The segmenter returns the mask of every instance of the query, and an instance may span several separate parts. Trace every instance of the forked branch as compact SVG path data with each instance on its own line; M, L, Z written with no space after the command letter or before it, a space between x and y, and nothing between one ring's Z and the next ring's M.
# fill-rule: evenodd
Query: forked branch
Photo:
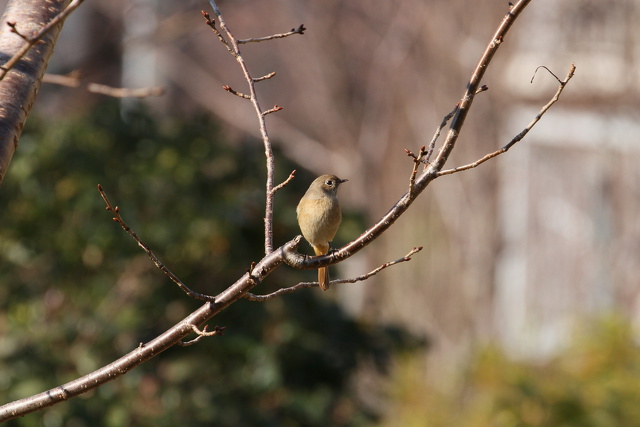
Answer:
M486 155L475 162L462 166L438 172L437 175L440 176L456 173L474 168L487 161L507 151L518 142L522 140L525 136L536 124L549 109L554 104L558 101L563 91L570 79L574 76L576 68L574 64L571 64L570 68L564 80L557 79L557 76L549 71L558 81L559 85L554 95L548 103L542 107L538 114L535 117L524 129L502 148Z
M416 253L421 251L423 247L412 248L412 250L404 256L394 261L388 262L381 265L375 269L365 274L349 279L331 280L329 285L334 285L350 283L354 283L366 280L383 270L392 266L405 262L410 261L412 256ZM302 282L293 286L282 288L265 295L258 295L248 292L243 296L247 299L251 301L263 302L272 299L276 297L295 292L301 289L308 288L319 287L319 282Z
M238 50L238 42L227 29L214 1L210 0L221 27L229 39L226 43L238 61L249 84L250 96L258 117L268 160L267 193L267 213L265 217L265 256L234 283L213 298L206 296L207 302L180 322L156 338L136 348L126 355L106 366L73 381L36 395L0 406L0 423L63 401L93 389L122 375L174 345L179 344L189 334L196 332L199 338L215 333L198 328L233 303L245 297L250 290L261 283L269 274L284 263L298 269L315 269L342 261L358 252L382 234L401 216L432 181L439 176L454 146L474 97L480 88L480 81L494 54L511 26L530 0L521 0L511 7L478 63L462 99L456 109L445 140L435 159L429 163L423 172L413 177L413 188L408 189L382 218L352 242L327 255L307 258L296 251L302 237L298 236L273 251L270 224L272 198L276 188L273 184L273 156L264 121L264 112L258 104L255 92L254 83ZM361 277L368 277L389 266L409 259L411 254L379 268ZM118 210L105 200L118 219ZM287 293L297 290L293 287L276 292ZM127 232L133 234L126 225L116 219ZM143 249L149 250L140 240L135 239ZM356 277L339 283L361 280ZM299 284L297 289L313 285ZM431 152L431 143L424 156ZM267 295L259 298L272 298Z
M266 178L265 201L264 234L265 255L273 251L273 222L275 166L272 145L267 130L265 119L267 115L280 111L283 107L275 106L267 110L263 110L258 100L255 83L269 79L275 76L275 72L256 78L252 77L239 49L239 45L254 42L270 41L295 35L303 35L306 28L302 25L286 33L276 34L260 38L238 39L229 29L219 8L214 0L209 0L218 21L220 29L216 27L216 21L206 12L202 12L206 23L212 30L227 49L234 57L240 66L249 89L249 93L245 94L236 91L227 86L223 87L227 91L242 98L250 100L256 113L265 151L267 174Z

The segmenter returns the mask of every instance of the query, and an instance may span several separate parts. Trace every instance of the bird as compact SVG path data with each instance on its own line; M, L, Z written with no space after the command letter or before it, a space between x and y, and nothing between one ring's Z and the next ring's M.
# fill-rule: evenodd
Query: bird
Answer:
M327 254L330 247L330 243L333 239L341 222L341 212L337 196L337 192L340 185L348 180L339 178L335 175L327 174L318 177L313 181L299 203L296 210L299 227L304 237L311 245L316 256ZM328 267L319 267L318 272L318 281L321 288L325 291L329 289L329 274Z

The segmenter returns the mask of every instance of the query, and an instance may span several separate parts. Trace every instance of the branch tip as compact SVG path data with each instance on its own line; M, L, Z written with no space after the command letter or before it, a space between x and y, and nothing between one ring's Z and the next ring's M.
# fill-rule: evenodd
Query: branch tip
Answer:
M289 183L295 176L296 170L293 170L285 181L276 186L271 190L271 194L273 194L278 191Z
M563 84L563 81L546 66L542 65L541 65L537 67L531 79L530 83L533 83L535 77L539 69L542 68L544 69L552 75L556 80L559 84Z
M277 106L279 105L275 105L272 108L263 112L262 113L263 116L265 116L269 114L274 113L283 109L285 107Z
M251 96L236 91L229 86L224 84L223 89L231 93L232 94L244 99L251 99Z
M303 35L307 28L304 27L304 24L301 24L300 26L296 28L292 28L291 31L293 33L294 33L298 34Z
M203 16L205 20L205 24L211 27L215 27L215 21L211 19L209 13L203 10L201 10L202 16Z

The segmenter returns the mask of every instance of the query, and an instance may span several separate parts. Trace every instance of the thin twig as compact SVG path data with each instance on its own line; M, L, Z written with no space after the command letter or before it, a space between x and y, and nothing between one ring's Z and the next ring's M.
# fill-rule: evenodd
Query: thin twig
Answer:
M559 80L554 74L549 71L559 82L559 86L556 92L549 102L545 105L528 125L506 145L500 149L486 155L480 159L472 163L462 166L438 172L436 176L441 176L456 173L474 168L487 161L495 157L508 151L511 147L524 138L524 137L537 123L553 104L557 102L565 87L569 80L574 76L576 68L574 64L572 64L564 80Z
M237 96L241 98L247 99L251 99L252 98L248 95L236 91L229 86L228 85L224 85L223 88L225 90L232 94Z
M280 190L280 189L289 184L289 183L295 176L296 170L293 170L285 181L276 186L272 189L272 194L276 194L274 193Z
M443 129L451 118L454 116L458 109L458 105L451 111L451 112L444 116L442 121L438 127L437 127L433 137L428 145L428 149L425 158L427 162L430 158L435 148L435 145Z
M114 87L96 83L87 83L84 87L87 91L117 98L141 98L164 95L165 91L164 88L160 87L139 88L135 89ZM68 87L77 88L81 87L83 84L78 72L73 72L67 75L45 74L43 78L43 83L55 84Z
M253 78L254 83L255 82L259 82L265 80L270 79L276 75L276 72L272 72L265 75L261 77L255 78Z
M57 25L63 22L69 14L75 10L84 0L72 0L70 4L61 12L47 24L41 28L38 32L31 37L28 37L18 32L15 23L8 24L13 28L11 29L25 41L25 44L6 62L0 67L0 80L4 79L9 70L11 70L35 44Z
M427 152L424 145L420 148L418 156L406 148L405 150L408 156L413 158L414 165L411 173L410 178L409 193L413 193L415 189L415 182L418 170L419 165L423 162L423 159Z
M113 220L119 224L138 244L142 248L152 261L157 268L158 268L184 291L188 296L202 301L215 302L215 297L203 294L193 291L187 286L172 272L165 266L153 252L146 243L143 242L132 229L128 226L120 215L118 206L112 205L101 185L98 185L98 190L103 199L106 204L106 210L110 211L114 215Z
M279 111L283 109L283 107L276 105L274 105L271 109L263 111L262 114L264 116Z
M220 32L215 25L215 20L210 19L210 15L204 11L200 11L205 19L205 23L209 26L221 42L234 57L237 57L237 53L234 49L224 37Z
M238 44L243 44L255 42L259 42L272 40L276 39L283 38L298 34L303 35L306 28L302 24L297 28L293 28L288 32L279 34L275 34L263 37L255 38L242 39L238 39Z
M201 331L197 326L192 324L191 327L193 331L197 334L197 337L191 340L187 341L179 341L178 345L185 347L195 344L204 338L218 335L222 335L226 327L221 327L215 326L212 332L207 331L208 326L206 324Z
M357 277L349 279L331 280L329 285L335 285L349 283L354 283L366 280L387 268L400 263L406 262L411 260L411 256L423 249L423 247L416 247L404 256L394 261L388 262L367 273ZM243 297L251 301L263 302L282 295L292 293L304 288L319 287L319 282L302 282L293 286L280 289L269 294L263 295L258 295L248 292Z
M11 32L15 33L17 35L24 40L28 42L30 42L29 38L25 35L20 32L17 28L17 26L16 22L7 22L7 25L11 28Z
M442 121L438 127L437 127L433 137L428 145L428 149L424 157L424 161L425 165L429 164L429 160L435 148L435 145L440 135L442 130L446 125L449 120L454 116L458 109L459 103L451 112L444 116ZM476 90L475 95L488 90L488 86L484 85Z

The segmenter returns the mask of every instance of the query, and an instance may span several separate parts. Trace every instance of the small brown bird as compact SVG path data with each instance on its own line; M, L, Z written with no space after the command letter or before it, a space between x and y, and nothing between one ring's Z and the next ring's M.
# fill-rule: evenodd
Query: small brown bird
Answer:
M333 240L341 221L341 213L337 197L338 186L348 180L341 179L334 175L325 174L315 179L297 206L297 217L302 234L311 245L316 255L323 255L327 253L330 247L329 243ZM318 271L318 281L322 289L326 291L329 287L329 274L328 267L320 267Z

